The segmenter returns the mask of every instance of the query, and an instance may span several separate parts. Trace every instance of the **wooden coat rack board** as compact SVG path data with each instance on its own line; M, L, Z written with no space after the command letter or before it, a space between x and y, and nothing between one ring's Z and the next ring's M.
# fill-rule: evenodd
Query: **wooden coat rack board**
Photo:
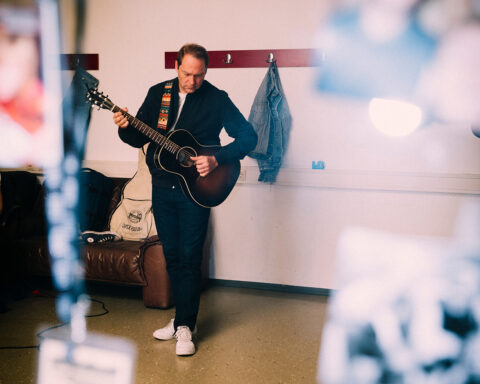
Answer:
M61 61L63 70L75 70L76 66L78 65L82 66L85 70L99 70L99 54L61 54Z
M276 61L277 67L306 67L315 66L314 59L315 49L274 49L272 50L235 50L209 51L209 68L249 68L268 67L272 60ZM62 54L62 69L67 70L74 70L76 65L80 65L87 70L99 70L99 54ZM177 52L165 52L165 69L174 69Z
M209 57L209 68L245 68L268 67L272 60L276 61L277 67L307 67L314 66L314 49L274 49L272 50L238 50L208 51ZM165 52L165 69L171 69L175 68L175 63L177 52Z

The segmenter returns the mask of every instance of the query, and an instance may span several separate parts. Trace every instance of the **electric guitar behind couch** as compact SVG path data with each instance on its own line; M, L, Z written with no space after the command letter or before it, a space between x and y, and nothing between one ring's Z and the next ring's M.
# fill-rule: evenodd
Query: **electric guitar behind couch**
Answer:
M154 154L154 165L177 176L180 182L183 192L197 205L205 207L213 207L220 204L227 198L234 186L239 176L240 170L240 164L238 160L231 163L219 165L206 176L200 176L191 157L204 155L209 156L214 155L222 146L205 146L197 142L191 133L181 129L172 131L165 135L157 131L123 110L97 89L88 89L88 99L89 103L112 112L122 112L127 119L130 125L142 133L158 146Z

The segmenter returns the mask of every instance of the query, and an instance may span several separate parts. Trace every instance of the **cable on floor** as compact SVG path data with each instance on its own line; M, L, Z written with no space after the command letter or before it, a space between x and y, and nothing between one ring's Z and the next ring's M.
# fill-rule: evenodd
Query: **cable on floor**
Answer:
M104 302L98 299L88 298L92 302L98 303L102 306L103 312L96 314L87 315L84 317L90 318L103 316L109 313L109 310ZM0 346L0 350L11 350L32 349L40 349L40 344L37 345L25 346ZM46 328L37 333L36 337L42 340L44 334L54 329L61 328L69 323L61 323L56 325ZM34 295L38 297L44 297L55 298L55 295L51 295L42 293L38 290L34 290Z

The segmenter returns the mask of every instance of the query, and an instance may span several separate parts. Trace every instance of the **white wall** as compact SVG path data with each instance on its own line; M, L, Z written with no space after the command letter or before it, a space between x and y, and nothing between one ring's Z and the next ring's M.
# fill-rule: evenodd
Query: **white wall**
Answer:
M315 68L279 68L280 75L293 117L290 145L277 184L270 186L257 184L258 169L253 159L244 159L241 179L226 202L213 210L212 221L213 234L211 278L225 279L326 288L332 288L337 242L342 230L350 226L362 226L410 235L450 236L458 207L467 200L479 200L480 184L480 142L464 127L434 126L406 138L394 139L380 135L368 122L364 105L317 94L312 87ZM309 0L294 2L283 0L245 1L217 0L192 1L122 0L98 0L89 2L84 52L100 54L100 71L91 71L100 81L100 88L110 95L113 101L135 113L143 100L149 86L175 76L174 70L164 70L164 51L175 51L186 42L197 42L212 50L303 48L314 48L314 34L326 13L328 2ZM88 135L86 164L110 175L130 176L134 172L137 153L118 139L110 111L94 111ZM266 72L264 68L210 69L206 78L220 88L225 89L246 117L256 92ZM66 29L72 28L71 3L66 0L62 2ZM311 161L325 160L327 168L323 171L311 170Z

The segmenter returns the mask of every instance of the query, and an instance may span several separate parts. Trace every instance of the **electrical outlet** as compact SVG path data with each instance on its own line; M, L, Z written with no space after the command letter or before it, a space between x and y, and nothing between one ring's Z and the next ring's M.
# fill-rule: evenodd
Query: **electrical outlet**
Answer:
M321 170L325 169L325 162L323 161L312 161L312 169L317 169Z

